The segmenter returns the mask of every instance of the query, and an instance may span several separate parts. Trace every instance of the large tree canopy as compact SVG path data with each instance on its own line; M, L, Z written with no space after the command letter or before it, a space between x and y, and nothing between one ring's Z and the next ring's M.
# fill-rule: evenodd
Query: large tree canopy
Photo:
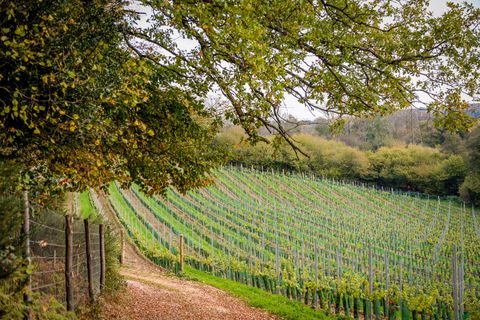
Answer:
M440 17L434 17L427 11L428 1L334 0L224 1L220 0L186 1L140 0L150 20L146 27L134 24L142 14L128 8L126 2L113 0L76 0L32 1L0 1L0 150L2 157L20 159L27 168L48 179L65 179L69 188L78 189L87 186L102 186L114 179L127 183L135 182L152 191L162 191L168 184L184 190L204 183L208 171L219 158L209 146L219 122L214 111L205 107L205 99L212 90L219 91L228 103L227 117L242 126L254 140L259 139L255 129L264 125L288 140L288 135L281 125L279 109L286 94L292 95L307 107L341 115L367 116L387 113L410 106L422 97L428 97L428 107L437 115L438 124L451 128L471 127L472 122L463 112L467 105L462 99L463 95L479 96L480 10L468 5L450 5L450 10ZM189 39L189 48L181 47L179 38Z
M250 135L255 135L254 127L264 125L281 134L285 133L279 122L279 108L286 93L294 96L307 107L341 115L365 116L382 114L405 108L422 99L437 116L438 124L452 128L468 127L473 123L462 111L468 106L462 99L462 94L478 98L480 75L479 45L480 39L480 10L469 5L450 5L450 10L440 17L433 17L428 10L428 1L350 0L297 0L259 1L255 0L235 1L208 0L200 1L141 1L154 10L148 30L140 28L130 35L150 43L155 52L148 56L162 64L180 66L192 77L198 76L216 85L233 107L230 113L231 118L245 127ZM179 34L197 44L192 50L184 50L177 39ZM278 121L273 125L268 118Z
M134 55L130 50L125 48L124 35L128 30L129 13L124 10L125 3L107 0L97 1L0 1L1 16L0 61L0 154L6 158L15 158L46 184L56 185L62 180L66 189L81 189L87 186L100 187L115 179L123 183L137 182L150 191L160 192L170 184L183 191L204 184L207 170L216 163L216 155L209 148L209 142L216 132L217 122L204 107L199 98L187 90L173 86L178 76Z

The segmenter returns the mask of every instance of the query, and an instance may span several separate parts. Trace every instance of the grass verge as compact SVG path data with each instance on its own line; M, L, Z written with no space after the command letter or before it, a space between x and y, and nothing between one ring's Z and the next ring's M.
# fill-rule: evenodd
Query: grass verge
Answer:
M185 276L189 278L212 286L225 291L238 298L245 301L249 305L253 307L262 309L279 316L283 319L292 320L303 319L301 320L320 319L338 319L335 317L329 316L320 311L317 311L299 302L290 300L282 296L272 294L260 289L249 286L230 280L219 278L194 269L185 265Z
M95 208L91 205L89 193L88 191L85 191L79 194L79 201L81 218L84 219L95 219L97 215Z

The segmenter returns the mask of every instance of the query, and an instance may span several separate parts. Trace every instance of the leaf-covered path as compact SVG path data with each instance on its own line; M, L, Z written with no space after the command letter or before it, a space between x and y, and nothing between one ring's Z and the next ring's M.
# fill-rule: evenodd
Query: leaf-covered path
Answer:
M127 290L116 297L115 301L109 301L102 307L101 319L120 319L145 320L162 319L166 320L173 319L211 320L220 319L253 319L276 319L278 318L264 311L250 307L244 302L216 288L198 282L181 279L167 274L158 267L145 259L132 244L126 242L124 253L124 264L121 271L127 281Z

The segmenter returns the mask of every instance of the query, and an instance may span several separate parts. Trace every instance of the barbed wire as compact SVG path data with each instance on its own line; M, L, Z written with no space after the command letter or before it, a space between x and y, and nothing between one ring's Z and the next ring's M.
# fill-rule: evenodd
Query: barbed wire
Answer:
M44 240L40 240L36 241L34 240L30 240L30 243L34 244L38 244L40 247L53 246L57 247L61 247L65 248L65 246L64 244L50 243Z
M49 230L51 230L63 233L64 235L65 231L66 230L62 230L51 226L48 226L42 223L36 221L32 219L30 219L30 223L32 223L38 226L40 226Z
M59 302L66 303L65 272L65 256L67 248L65 242L65 216L59 213L52 211L48 211L43 217L36 215L35 219L30 219L30 222L33 226L29 241L31 247L34 270L32 274L33 291L41 292L45 294L53 295ZM74 296L73 301L74 308L76 308L88 300L88 293L87 256L86 239L83 221L75 218L73 226L77 231L72 232L73 235L72 276ZM93 285L94 291L97 294L100 290L100 243L98 240L100 236L97 225L91 229L89 237L95 241L90 243Z
M52 259L50 260L59 259L65 259L65 257L63 256L33 256L30 258L35 259Z
M46 288L58 285L59 284L64 284L65 282L65 281L63 278L62 280L55 282L48 283L43 285L32 288L32 291L35 291Z

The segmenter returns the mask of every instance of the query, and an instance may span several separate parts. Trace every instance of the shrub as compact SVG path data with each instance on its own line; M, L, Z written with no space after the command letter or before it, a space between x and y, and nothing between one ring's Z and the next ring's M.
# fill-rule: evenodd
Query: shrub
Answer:
M253 146L247 142L242 128L236 127L226 129L217 137L216 144L229 153L231 162L248 166L261 167L268 169L311 172L319 176L330 178L367 181L376 184L395 188L445 196L450 195L456 195L468 171L464 159L459 155L449 155L437 149L418 145L383 147L376 151L366 152L346 145L342 142L330 140L308 134L297 134L292 137L298 145L308 156L296 154L287 143L271 138L272 144L258 143ZM477 198L476 194L475 175L470 174L469 180L464 183L462 194L464 199Z
M294 137L310 156L311 158L303 157L302 162L316 174L322 176L334 178L353 179L362 179L367 172L368 166L368 159L363 152L357 149L347 146L343 143L304 134L299 134Z
M460 188L460 194L463 200L467 202L472 203L476 205L480 205L480 174L475 172L471 172L473 173L468 174L465 179Z
M370 164L368 176L368 179L379 184L399 188L427 193L442 195L456 194L459 186L463 180L467 170L463 160L459 155L448 156L436 149L418 146L410 146L408 147L401 147L381 148L376 152L369 155Z

